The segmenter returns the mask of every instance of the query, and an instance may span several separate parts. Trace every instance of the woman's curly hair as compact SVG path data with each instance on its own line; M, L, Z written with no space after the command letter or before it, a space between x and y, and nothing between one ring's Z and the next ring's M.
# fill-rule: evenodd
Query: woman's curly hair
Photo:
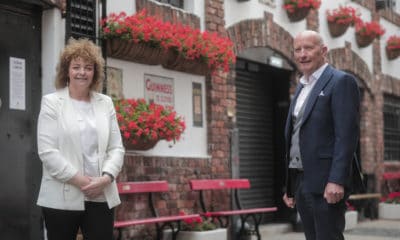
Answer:
M84 60L89 62L94 63L94 74L92 83L90 87L91 90L98 90L102 80L104 79L104 69L105 61L102 56L100 47L95 44L91 41L85 38L80 39L76 40L77 39L70 38L67 44L61 54L57 68L55 84L56 89L60 89L65 87L68 85L69 79L68 74L71 61L80 57Z

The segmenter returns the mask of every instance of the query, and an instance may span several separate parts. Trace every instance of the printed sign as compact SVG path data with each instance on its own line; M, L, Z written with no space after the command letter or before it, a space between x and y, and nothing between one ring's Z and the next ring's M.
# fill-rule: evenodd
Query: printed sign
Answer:
M174 82L172 78L165 77L148 74L144 75L145 96L145 100L150 103L154 102L154 103L162 105L165 107L174 107Z
M26 97L25 93L26 87L25 64L25 59L20 58L10 57L9 62L9 71L10 71L9 75L10 97L10 109L25 110L26 108L25 101Z
M202 99L202 87L201 83L192 83L192 91L193 111L193 126L202 127L203 125L203 118Z

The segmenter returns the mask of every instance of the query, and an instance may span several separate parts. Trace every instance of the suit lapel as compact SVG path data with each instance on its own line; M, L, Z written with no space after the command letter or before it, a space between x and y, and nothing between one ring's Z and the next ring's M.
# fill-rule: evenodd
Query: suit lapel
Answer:
M286 139L289 139L288 133L289 135L291 131L290 128L290 127L292 123L292 117L295 105L296 105L296 102L299 95L303 86L302 84L298 84L293 98L290 105L287 118L285 129L286 137Z
M305 107L302 123L306 121L309 116L314 105L319 95L327 83L329 82L333 75L332 71L334 70L328 65L321 76L320 77L311 91L308 98L307 104Z

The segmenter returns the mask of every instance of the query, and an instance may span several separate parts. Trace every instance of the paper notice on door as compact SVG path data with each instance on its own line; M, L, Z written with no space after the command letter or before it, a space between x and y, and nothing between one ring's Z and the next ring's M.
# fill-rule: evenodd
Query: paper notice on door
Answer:
M26 100L26 94L25 96L26 88L25 63L25 59L20 58L10 57L10 75L9 79L10 93L10 109L25 110L26 108L25 102Z

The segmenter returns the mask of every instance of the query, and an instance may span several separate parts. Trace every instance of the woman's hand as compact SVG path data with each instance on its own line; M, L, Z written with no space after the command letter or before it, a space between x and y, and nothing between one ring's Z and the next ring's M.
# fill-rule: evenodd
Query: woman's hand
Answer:
M82 175L79 173L75 174L70 180L67 181L67 183L75 186L79 188L81 188L89 184L91 180L90 179L89 177Z
M81 188L82 192L84 193L86 197L90 198L94 198L97 197L102 194L105 187L111 183L111 179L109 176L105 175L104 176L98 177L91 177L90 179L90 183L82 187Z

